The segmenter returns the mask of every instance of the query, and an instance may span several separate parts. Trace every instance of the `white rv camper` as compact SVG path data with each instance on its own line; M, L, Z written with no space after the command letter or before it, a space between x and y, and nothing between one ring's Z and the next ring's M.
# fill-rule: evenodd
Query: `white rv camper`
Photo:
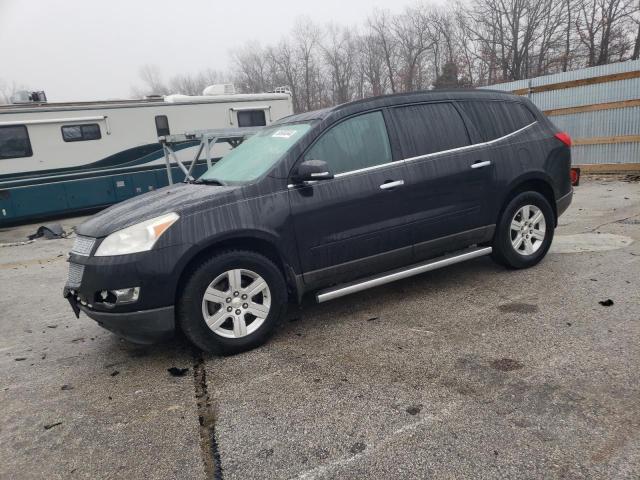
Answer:
M293 113L290 93L234 94L232 85L207 87L201 96L174 95L137 100L59 103L42 102L43 95L26 96L37 101L0 106L0 224L111 204L167 184L167 174L164 164L163 150L157 137L197 130L264 126ZM194 146L186 143L179 154L189 157ZM213 154L219 156L224 153L223 147L217 146ZM203 171L204 165L194 171Z

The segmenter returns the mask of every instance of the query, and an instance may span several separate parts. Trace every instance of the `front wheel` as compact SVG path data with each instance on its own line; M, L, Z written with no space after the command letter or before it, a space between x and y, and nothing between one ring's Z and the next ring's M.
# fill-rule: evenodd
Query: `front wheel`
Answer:
M178 321L184 334L191 342L204 351L220 354L233 354L251 349L265 342L272 332L286 309L287 291L283 277L279 269L267 258L255 252L232 250L219 253L206 261L193 271L186 283L178 303Z
M493 245L493 258L498 262L508 267L518 269L527 268L535 265L542 260L550 248L554 233L555 216L551 206L545 197L538 192L528 191L519 194L510 201L504 210L496 228Z

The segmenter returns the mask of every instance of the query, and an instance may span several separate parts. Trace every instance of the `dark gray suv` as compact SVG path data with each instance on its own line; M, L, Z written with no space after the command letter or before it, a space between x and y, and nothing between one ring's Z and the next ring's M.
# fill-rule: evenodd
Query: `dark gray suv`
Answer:
M509 268L526 268L537 264L549 250L558 217L571 203L570 164L570 138L559 130L526 99L501 92L472 90L423 92L366 99L323 110L291 116L259 131L216 163L200 179L154 191L106 209L78 227L76 243L70 255L70 276L63 292L77 315L80 310L104 327L136 342L155 342L179 329L197 346L206 351L231 354L257 346L268 338L290 301L298 301L309 291L321 302L454 263L488 254Z

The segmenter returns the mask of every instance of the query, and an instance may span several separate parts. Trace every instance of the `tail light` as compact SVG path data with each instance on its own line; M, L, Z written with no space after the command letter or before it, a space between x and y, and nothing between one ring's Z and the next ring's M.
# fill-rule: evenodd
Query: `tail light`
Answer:
M578 167L572 167L570 170L570 179L572 186L577 186L579 185L580 177L580 168Z
M559 132L554 135L554 136L568 147L571 147L572 143L571 137L565 132Z

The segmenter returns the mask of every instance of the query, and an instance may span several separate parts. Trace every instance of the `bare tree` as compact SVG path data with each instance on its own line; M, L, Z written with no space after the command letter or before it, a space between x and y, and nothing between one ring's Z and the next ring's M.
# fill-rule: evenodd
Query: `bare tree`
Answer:
M267 63L267 52L258 43L249 43L239 50L232 53L236 73L235 78L241 92L261 92L268 91L271 87L270 82L267 76L268 72Z
M19 84L14 81L8 82L0 78L0 104L9 104L13 95L19 91L26 90L30 89L23 84Z
M638 5L635 11L632 15L633 20L636 25L636 35L635 39L633 52L631 57L634 61L640 58L640 0L639 0Z
M403 91L411 91L422 86L417 80L424 54L434 45L434 36L428 10L425 6L419 5L415 7L407 7L402 14L395 17L392 22L393 30L397 40L398 54L401 62L400 71Z
M578 16L575 21L575 25L581 44L586 50L586 66L602 65L610 62L616 54L621 59L626 51L632 48L630 42L628 31L632 21L632 15L638 11L638 5L634 5L634 0L579 0Z
M372 32L367 32L359 38L359 50L360 70L363 77L363 82L368 84L368 94L374 96L382 95L389 88L390 82L388 71L388 65L386 61L385 51L380 39ZM362 96L365 95L363 86L363 91Z
M232 78L241 92L266 92L283 85L291 89L294 111L301 112L372 95L414 90L432 86L475 86L528 78L582 67L640 58L640 0L458 0L452 5L416 3L395 14L382 10L374 10L360 30L332 24L322 29L307 17L299 19L290 33L274 44L264 47L251 42L233 53L232 75L206 70L196 74L180 74L164 82L157 67L146 65L140 72L143 87L136 90L141 95L171 93L199 94L205 86Z
M170 93L168 87L164 84L160 70L156 65L147 64L142 67L139 72L139 76L144 85L138 92L143 94L140 96L149 95L166 95Z
M293 43L295 52L301 67L301 72L302 84L300 89L301 103L306 110L310 110L321 105L321 99L319 79L319 68L317 56L317 52L321 38L321 29L308 18L301 18L297 22L293 30Z
M381 51L386 69L386 72L392 93L397 92L397 84L396 80L397 72L397 41L392 32L392 15L387 11L376 11L368 20L367 25L370 32L370 37L375 40Z
M321 46L323 57L327 66L328 76L331 82L332 94L332 101L339 104L347 102L352 99L357 65L357 47L355 39L348 28L334 25L328 25L326 39Z

